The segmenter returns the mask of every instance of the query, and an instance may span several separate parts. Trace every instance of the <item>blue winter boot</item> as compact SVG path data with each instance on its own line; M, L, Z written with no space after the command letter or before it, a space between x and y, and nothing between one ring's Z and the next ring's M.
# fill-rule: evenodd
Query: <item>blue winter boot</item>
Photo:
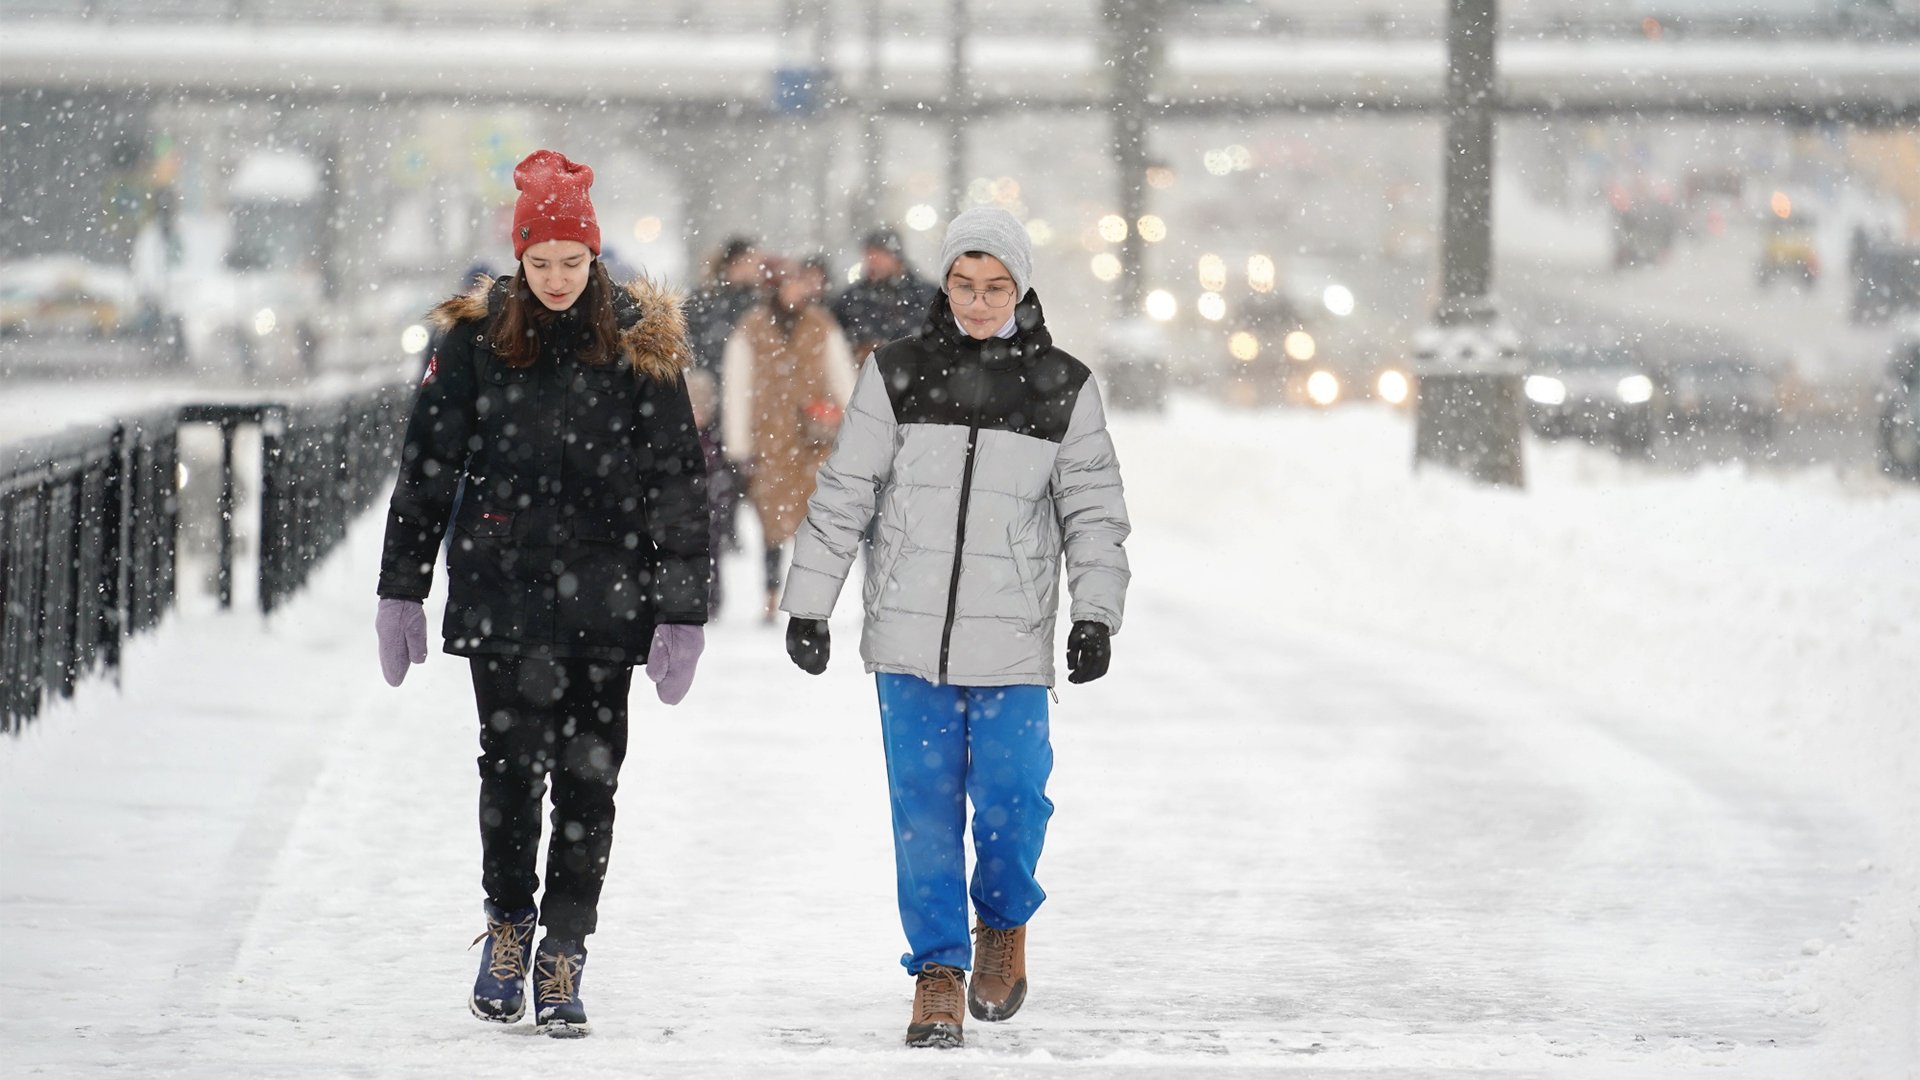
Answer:
M488 929L475 939L474 944L486 943L481 955L479 970L469 1002L470 1010L477 1018L490 1022L513 1023L521 1019L526 1010L525 984L529 968L537 917L534 906L508 912L489 902L485 904Z
M555 1038L573 1038L587 1036L591 1031L579 993L586 957L585 947L576 942L549 938L541 942L533 963L537 1031Z

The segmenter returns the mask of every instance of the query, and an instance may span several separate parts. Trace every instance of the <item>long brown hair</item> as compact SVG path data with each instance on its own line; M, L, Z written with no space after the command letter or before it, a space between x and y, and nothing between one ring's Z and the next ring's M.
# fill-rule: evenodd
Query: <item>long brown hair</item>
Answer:
M507 301L488 326L488 339L495 353L512 368L530 367L540 355L540 333L560 314L550 310L535 297L526 283L524 265L510 279ZM615 286L599 258L592 262L587 286L576 303L587 322L589 341L578 360L595 367L610 362L619 355L619 333L612 302Z

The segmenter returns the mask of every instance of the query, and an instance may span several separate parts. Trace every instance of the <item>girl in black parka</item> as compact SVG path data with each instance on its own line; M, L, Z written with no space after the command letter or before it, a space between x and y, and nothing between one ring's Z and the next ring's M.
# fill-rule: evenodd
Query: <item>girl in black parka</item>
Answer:
M616 784L627 744L627 700L633 665L644 662L662 700L674 705L686 694L702 649L710 565L704 462L683 373L689 352L677 300L644 281L617 288L599 262L599 235L588 193L593 171L543 149L519 163L513 238L519 271L436 308L439 336L412 413L386 530L376 623L384 675L395 686L427 653L423 606L459 484L465 480L449 550L444 649L469 659L480 723L480 817L487 930L470 1008L480 1019L511 1023L525 1014L527 978L532 977L539 1030L563 1038L589 1031L578 991L610 848ZM541 902L535 905L542 805L551 776L553 825ZM535 952L536 921L547 930Z

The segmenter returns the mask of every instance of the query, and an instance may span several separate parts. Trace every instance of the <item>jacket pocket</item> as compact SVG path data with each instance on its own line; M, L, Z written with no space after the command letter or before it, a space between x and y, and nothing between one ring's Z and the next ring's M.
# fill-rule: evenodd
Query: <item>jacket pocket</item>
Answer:
M879 527L876 534L875 553L880 559L867 576L863 593L864 609L870 614L878 612L885 606L883 602L893 581L893 576L904 554L905 536L897 534L890 537L885 527Z
M1010 524L1007 529L1008 550L1017 584L1026 609L1026 614L1030 627L1037 629L1042 620L1037 587L1030 573L1026 555L1021 551Z
M511 536L515 513L489 508L469 496L463 498L455 525L456 531L477 538L505 538Z
M501 362L496 361L482 366L481 383L476 401L476 411L482 418L497 417L528 399L533 391L533 367L511 368Z

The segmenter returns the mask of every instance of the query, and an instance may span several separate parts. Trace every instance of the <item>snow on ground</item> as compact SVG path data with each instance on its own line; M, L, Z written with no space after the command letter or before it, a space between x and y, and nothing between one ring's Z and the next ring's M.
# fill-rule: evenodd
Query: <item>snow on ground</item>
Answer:
M1115 418L1136 523L1134 596L1109 679L1059 691L1054 823L1041 873L1052 897L1033 925L1030 1004L1008 1025L969 1024L969 1048L944 1054L898 1047L907 1012L872 687L854 663L858 613L843 601L832 670L813 680L786 663L777 630L757 621L753 556L728 560L732 593L689 701L669 711L639 686L615 860L584 988L597 1035L566 1045L474 1022L463 1009L478 921L471 694L461 663L437 654L396 691L378 679L371 630L378 522L364 519L305 596L272 620L211 614L200 597L132 652L119 689L96 683L0 749L0 1045L20 1076L509 1076L561 1062L570 1076L1165 1076L1204 1075L1903 1078L1920 1068L1920 827L1912 707L1920 697L1920 491L1824 474L1644 473L1575 447L1536 452L1527 492L1483 490L1444 474L1412 475L1405 420L1379 412L1248 414L1182 401L1168 416Z

